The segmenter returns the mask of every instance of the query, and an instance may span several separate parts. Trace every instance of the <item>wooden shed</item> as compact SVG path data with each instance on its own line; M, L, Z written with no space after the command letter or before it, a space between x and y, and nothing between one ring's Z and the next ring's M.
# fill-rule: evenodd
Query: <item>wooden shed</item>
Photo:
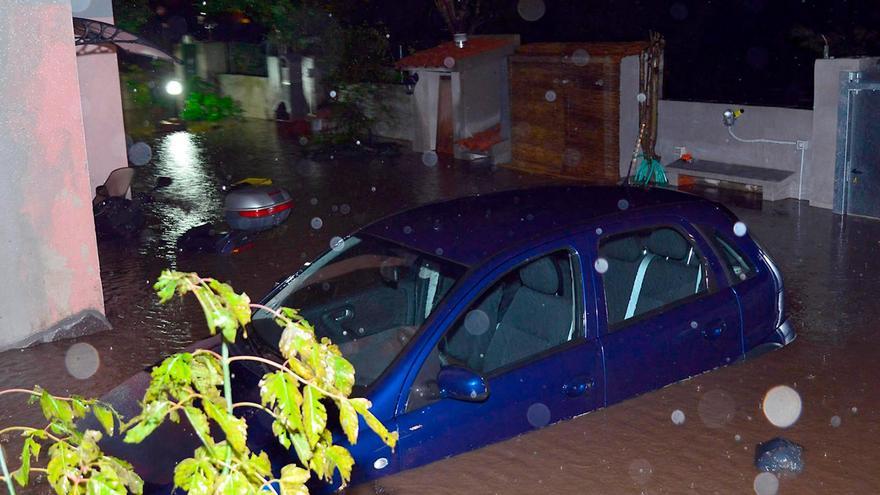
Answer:
M510 57L511 101L513 160L509 166L520 170L599 182L618 182L624 153L620 140L621 100L621 62L624 57L639 55L647 46L646 42L598 43L538 43L523 45ZM628 108L635 108L635 125L638 125L636 97L638 76L636 72L636 91L626 95ZM625 143L630 151L635 143Z

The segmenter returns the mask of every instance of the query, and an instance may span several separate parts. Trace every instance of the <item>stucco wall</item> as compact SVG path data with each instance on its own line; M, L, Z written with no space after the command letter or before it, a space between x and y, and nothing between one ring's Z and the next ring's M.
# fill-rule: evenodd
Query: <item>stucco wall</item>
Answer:
M52 326L79 316L104 311L90 199L91 194L84 132L69 0L7 0L0 3L0 101L5 102L0 108L0 162L4 167L4 180L0 181L0 290L0 350L33 340Z
M241 106L244 116L250 118L269 119L274 118L274 106L270 107L268 77L225 74L219 74L218 79L222 95L229 96L238 102Z
M501 117L501 94L502 84L507 84L507 80L502 81L502 64L507 65L507 59L503 58L489 61L490 62L469 69L460 73L461 89L460 119L455 124L461 126L457 133L461 137L466 138L500 123Z
M742 143L731 137L722 123L722 112L726 109L745 109L745 113L738 119L733 129L737 136L744 139L762 138L787 141L809 141L812 136L813 112L809 110L711 103L662 100L660 104L658 139L656 150L665 165L679 158L675 147L684 146L695 158L721 162L784 170L795 172L788 184L785 193L789 197L797 197L798 176L801 160L801 153L796 146L764 143Z
M377 136L407 141L412 141L414 137L413 95L407 95L403 86L395 84L369 84L369 91L374 97L374 103L367 105L367 114L377 120L372 130ZM381 103L385 108L385 115L376 112L376 103Z

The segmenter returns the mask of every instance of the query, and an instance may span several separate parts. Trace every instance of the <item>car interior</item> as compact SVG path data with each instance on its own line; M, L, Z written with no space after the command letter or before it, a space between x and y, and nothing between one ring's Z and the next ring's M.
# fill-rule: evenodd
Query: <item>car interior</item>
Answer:
M665 227L657 229L638 231L615 236L600 243L599 256L607 261L608 267L603 276L608 322L610 326L667 305L695 294L709 290L703 258L690 242L675 229Z

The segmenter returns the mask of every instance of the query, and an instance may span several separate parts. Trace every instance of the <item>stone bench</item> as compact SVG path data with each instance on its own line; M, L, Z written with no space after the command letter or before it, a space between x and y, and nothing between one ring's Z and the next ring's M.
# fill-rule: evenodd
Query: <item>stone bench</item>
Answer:
M687 176L759 186L761 187L763 199L774 201L788 197L786 193L789 179L795 174L791 171L719 162L704 160L694 160L690 162L677 160L665 166L670 185L679 185L678 176Z

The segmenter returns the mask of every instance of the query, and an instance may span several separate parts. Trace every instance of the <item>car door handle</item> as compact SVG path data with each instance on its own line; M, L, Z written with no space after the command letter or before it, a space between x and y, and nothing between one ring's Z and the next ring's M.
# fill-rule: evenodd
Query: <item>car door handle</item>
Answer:
M354 315L354 311L350 308L344 308L333 312L330 316L336 323L351 319Z
M722 336L722 335L726 329L726 323L722 321L720 322L716 322L703 328L701 332L703 337L708 340L713 340L717 339Z
M564 384L562 388L564 394L570 397L576 397L584 394L590 390L595 386L595 382L592 378L584 377L578 377Z

